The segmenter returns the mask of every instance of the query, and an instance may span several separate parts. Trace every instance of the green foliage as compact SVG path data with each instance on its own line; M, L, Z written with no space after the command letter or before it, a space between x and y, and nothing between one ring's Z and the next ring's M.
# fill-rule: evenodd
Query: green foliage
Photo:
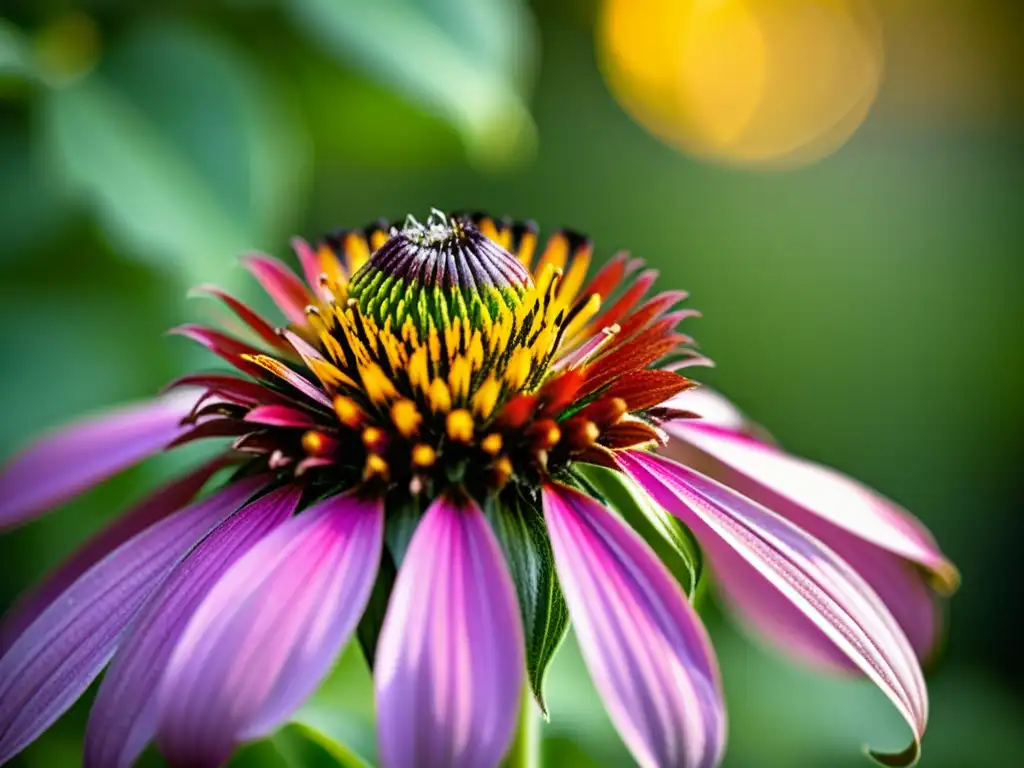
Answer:
M527 499L517 496L510 499L496 500L485 512L497 535L516 588L524 630L528 678L534 696L543 714L547 718L547 706L544 693L544 681L550 664L565 637L569 627L569 613L556 576L553 555L541 511Z
M580 465L579 472L591 487L599 493L605 502L648 542L662 561L667 565L692 601L700 584L703 568L703 560L701 551L691 532L674 516L664 510L650 499L624 474L594 465Z
M508 0L386 0L371 3L358 0L293 0L288 6L296 22L337 57L364 70L370 77L383 81L450 122L459 131L472 158L487 165L508 163L530 150L535 140L535 128L524 100L525 84L531 74L533 28L525 7Z

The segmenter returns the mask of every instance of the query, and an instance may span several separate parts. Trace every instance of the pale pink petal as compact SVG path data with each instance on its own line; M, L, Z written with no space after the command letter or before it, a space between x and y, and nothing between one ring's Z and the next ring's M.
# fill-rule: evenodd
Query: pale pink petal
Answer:
M242 258L243 263L249 270L291 323L302 325L306 323L306 307L313 304L313 299L305 285L291 270L278 260L265 254L253 254Z
M758 498L764 490L790 503L776 510L787 516L800 516L794 523L811 528L816 535L830 527L838 527L864 540L929 569L943 586L953 589L958 579L956 569L942 553L926 528L906 510L854 480L820 465L792 456L775 447L727 428L692 420L684 420L665 425L670 434L694 446L734 469L742 477L729 480L743 493ZM765 498L766 504L775 509L774 499Z
M175 647L158 690L157 741L166 757L176 765L219 766L239 743L271 732L311 693L331 667L357 625L376 579L383 538L383 507L379 500L364 500L350 494L330 498L297 515L265 537L229 569L200 604Z
M292 516L303 493L300 486L285 486L261 497L238 510L213 531L171 572L133 622L104 677L91 712L86 735L84 764L89 768L131 767L156 732L156 703L154 694L174 647L199 604L228 568L268 533Z
M379 750L383 768L491 768L498 765L510 745L523 688L524 670L524 642L516 594L498 542L479 508L472 502L458 503L439 497L419 523L399 571L381 633L375 661L375 685L377 696Z
M181 391L150 401L125 406L83 419L40 439L12 459L0 473L0 529L13 527L28 521L87 490L113 475L162 450L184 431L179 423L191 410L198 396L195 392Z
M37 616L86 571L109 553L141 531L189 503L214 473L226 464L224 459L218 457L184 476L176 479L148 496L129 511L116 517L111 524L98 532L38 584L27 590L4 615L0 627L0 656Z
M594 682L617 729L638 763L646 768L662 766L716 766L725 748L726 720L714 654L702 624L673 577L646 544L628 526L593 499L564 486L549 483L543 490L544 511L559 577L580 646Z
M129 622L173 567L197 543L267 481L264 476L237 481L211 497L183 509L149 527L98 562L56 599L18 638L0 660L0 765L35 739L77 699L108 662Z
M822 635L882 689L910 725L915 742L903 757L916 754L927 720L927 696L919 663L904 633L875 592L844 560L816 539L783 518L734 491L690 469L665 458L630 450L619 455L620 465L663 507L680 518L695 534L718 577L727 576L733 585L752 584L763 579L786 599L776 601L780 611L788 600L797 610L788 609L786 620L796 641L815 645Z

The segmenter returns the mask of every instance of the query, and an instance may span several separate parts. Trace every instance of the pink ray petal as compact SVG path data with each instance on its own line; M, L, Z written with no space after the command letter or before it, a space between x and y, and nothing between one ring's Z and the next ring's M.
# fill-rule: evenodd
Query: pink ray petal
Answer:
M673 577L646 544L629 527L594 500L566 486L547 484L543 491L544 510L559 577L584 658L596 686L618 730L638 763L646 768L662 766L714 766L720 762L725 747L726 719L715 657L703 626Z
M267 481L266 477L255 477L233 483L215 495L176 512L133 537L87 571L58 598L20 635L0 660L0 765L8 760L35 739L77 699L108 662L126 627L170 570L198 542Z
M956 569L942 553L926 528L907 511L858 482L835 471L788 454L774 446L724 427L688 420L664 425L670 434L696 447L732 468L746 480L738 490L748 495L758 495L761 488L788 502L786 507L799 516L798 525L810 524L816 534L830 526L838 527L864 540L921 565L931 571L943 588L952 589L958 581Z
M308 413L282 405L263 405L250 410L244 417L244 421L273 426L300 428L308 428L316 426L316 422Z
M379 500L364 500L350 494L330 498L292 518L266 536L229 568L199 605L173 651L158 689L157 741L166 757L176 765L219 766L240 742L270 733L309 695L331 667L359 621L375 581L383 539L383 507Z
M129 768L156 733L156 703L154 693L174 647L199 604L230 566L265 536L292 516L301 498L301 487L285 486L261 497L238 510L213 531L171 572L133 622L104 677L91 712L86 736L84 765L88 768Z
M185 430L180 423L191 410L199 395L193 391L181 391L148 401L124 406L77 421L40 439L9 461L0 474L0 529L9 528L26 522L82 493L113 475L164 449Z
M886 694L911 727L915 742L901 758L915 760L927 720L928 700L919 663L903 631L875 592L849 565L825 545L780 516L703 475L663 457L630 451L618 455L622 466L661 506L681 519L695 533L717 574L730 578L733 588L758 589L757 581L765 581L785 599L775 601L781 611L788 601L796 610L788 609L785 618L795 641L818 645L823 635ZM761 588L761 595L772 593Z
M306 324L306 307L314 303L313 299L306 287L302 282L291 270L278 260L265 254L251 254L242 259L243 264L251 272L267 293L291 322L301 326Z
M176 479L148 496L126 513L120 515L107 526L98 532L38 584L26 591L4 615L0 627L0 656L8 649L10 645L38 616L49 605L87 570L130 538L189 503L213 474L228 462L222 457L217 457L182 477Z
M515 591L498 542L479 508L473 502L457 503L442 497L434 501L417 527L395 583L377 649L375 672L381 764L386 768L491 768L499 764L510 744L523 688L524 664L523 632Z

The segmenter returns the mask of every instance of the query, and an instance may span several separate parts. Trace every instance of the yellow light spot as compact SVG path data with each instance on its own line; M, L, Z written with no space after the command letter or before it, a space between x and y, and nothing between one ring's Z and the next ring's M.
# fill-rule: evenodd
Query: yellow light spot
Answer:
M436 452L431 446L424 444L418 444L413 447L411 455L412 463L416 466L422 468L427 468L433 465L436 460Z
M368 244L361 234L353 233L349 233L345 238L343 242L343 249L347 259L349 275L352 275L369 259L370 251Z
M411 437L416 433L423 418L418 411L414 402L407 399L403 399L396 402L392 405L391 412L392 419L399 432L405 437Z
M469 443L472 439L474 427L474 423L473 418L469 411L464 409L458 409L448 414L446 422L447 433L450 439L456 442Z
M435 378L431 383L428 393L428 399L434 412L446 412L450 410L452 402L450 391L447 384L440 378Z
M351 428L358 427L363 417L362 411L352 398L344 396L336 396L333 402L334 409L340 421L347 426Z
M868 0L604 0L598 32L600 54L612 91L635 119L661 138L692 153L732 163L785 166L807 163L831 153L863 123L881 82L884 56L878 19Z
M501 434L497 433L491 433L484 438L480 444L483 451L491 455L496 455L500 452L503 445L503 439Z
M503 487L507 482L512 473L513 469L512 463L508 458L503 456L497 459L491 466L492 476L492 484L499 488Z
M473 411L484 418L489 417L493 411L500 393L501 387L499 382L492 377L488 377L480 386L477 390L472 399Z

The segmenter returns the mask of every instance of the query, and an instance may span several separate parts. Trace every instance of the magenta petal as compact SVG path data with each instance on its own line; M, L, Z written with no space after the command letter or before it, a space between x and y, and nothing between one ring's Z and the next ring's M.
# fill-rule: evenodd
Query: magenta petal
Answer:
M280 427L301 428L307 429L316 426L316 422L307 412L281 405L272 404L258 406L247 413L244 420L250 422Z
M234 483L215 495L183 509L144 530L88 570L54 602L26 629L0 660L0 765L36 738L79 697L110 659L127 625L173 566L200 540L260 487L267 478L256 477Z
M912 728L916 751L927 722L928 699L919 663L904 633L874 591L846 562L816 539L783 518L730 489L668 459L630 450L618 456L622 466L660 505L680 518L695 534L718 576L728 578L734 589L758 590L762 597L779 593L772 606L782 613L794 641L814 648L823 636L881 688ZM773 590L766 590L758 581L766 582Z
M253 254L243 258L243 263L256 278L263 288L290 321L299 325L306 325L306 307L314 302L304 284L291 270L275 258L262 254Z
M196 609L172 653L157 694L158 707L157 740L166 757L175 765L220 766L240 742L266 734L292 713L325 676L358 623L375 581L383 539L383 508L381 502L348 494L328 499L294 517L263 538L226 572Z
M228 568L262 538L292 515L301 497L301 487L286 486L263 496L234 513L198 545L171 573L144 607L126 635L104 677L90 715L85 744L85 765L92 768L110 768L132 765L156 732L156 703L154 693L177 641L199 604Z
M543 490L544 510L559 577L577 637L591 676L617 729L638 763L646 768L661 766L717 766L725 748L726 720L715 657L703 626L675 580L646 544L629 527L594 500L565 486L550 483Z
M160 451L184 431L179 423L190 411L199 395L186 391L168 395L151 401L125 406L83 419L39 440L11 460L0 474L0 530L21 524L91 488L111 476Z
M224 459L218 457L194 470L190 473L169 483L140 502L128 512L118 516L111 524L97 533L39 583L25 592L3 617L0 627L0 656L4 653L25 628L35 620L41 612L93 565L136 534L189 503L213 474L225 464Z
M399 571L381 633L375 661L375 681L381 763L386 768L490 768L499 764L510 744L523 688L524 670L524 642L516 594L499 545L480 509L470 500L460 505L442 497L434 502L419 523Z
M790 503L794 515L806 510L796 522L803 526L812 526L816 534L829 527L838 527L853 535L929 569L943 586L952 590L958 580L956 569L944 556L925 527L906 510L852 479L820 465L789 455L773 446L723 427L691 421L681 421L666 426L670 433L721 461L742 475L746 482L737 490L761 500L759 491L765 490ZM777 510L790 518L789 506ZM774 509L777 505L766 497L766 504Z

